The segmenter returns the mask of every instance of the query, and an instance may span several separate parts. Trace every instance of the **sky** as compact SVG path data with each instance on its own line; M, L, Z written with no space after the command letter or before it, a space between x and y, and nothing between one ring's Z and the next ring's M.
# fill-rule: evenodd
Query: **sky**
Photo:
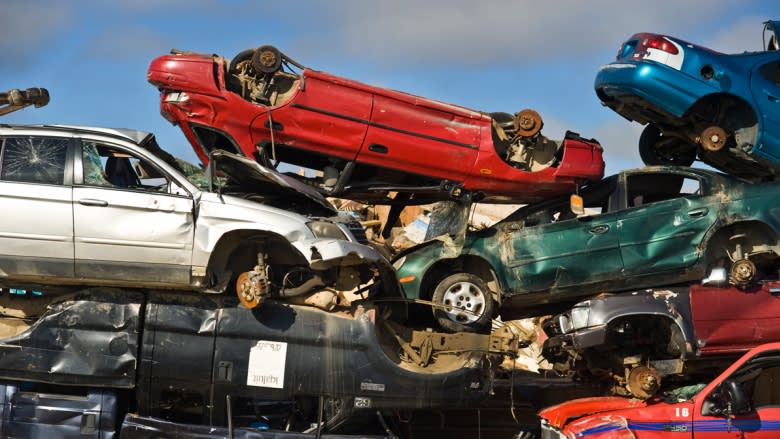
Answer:
M28 108L2 118L3 123L60 123L138 129L156 133L159 143L176 155L193 162L197 160L183 134L159 115L159 92L145 80L150 60L176 49L220 54L229 59L242 50L270 43L303 65L353 79L487 112L516 112L528 107L537 110L544 119L543 135L560 140L567 129L597 140L604 146L607 175L641 165L636 145L643 126L627 121L599 103L592 84L600 66L613 61L621 43L637 31L669 34L727 54L761 49L763 21L780 18L780 8L775 1L725 0L656 0L651 2L631 0L478 0L305 0L272 2L259 0L127 0L111 2L96 0L47 1L37 0L0 0L0 52L5 55L0 67L0 89L46 87L52 99L46 108Z

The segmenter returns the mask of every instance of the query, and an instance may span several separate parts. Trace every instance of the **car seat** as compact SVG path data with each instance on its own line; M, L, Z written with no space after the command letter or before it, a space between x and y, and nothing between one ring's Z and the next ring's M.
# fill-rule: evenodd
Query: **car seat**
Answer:
M141 185L137 175L131 166L129 158L125 157L108 157L106 164L106 174L109 181L116 186L121 187L128 187L139 186Z

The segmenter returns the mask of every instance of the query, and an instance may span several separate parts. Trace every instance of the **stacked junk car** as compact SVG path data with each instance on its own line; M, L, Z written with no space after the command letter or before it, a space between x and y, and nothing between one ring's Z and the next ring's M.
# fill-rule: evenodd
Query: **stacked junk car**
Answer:
M616 60L598 71L594 91L603 104L627 119L646 125L637 145L646 166L605 177L601 144L570 130L548 139L541 114L527 107L514 113L480 111L366 84L310 68L270 45L240 51L234 58L175 50L151 60L146 78L159 92L160 115L180 129L201 163L191 164L169 153L151 133L138 130L55 124L27 125L0 124L0 200L8 213L0 224L0 436L27 438L369 438L533 438L774 437L780 424L780 188L780 55L776 21L764 22L764 51L727 55L666 35L639 32L621 45ZM431 206L422 238L400 249L389 245L406 211ZM46 88L0 92L0 114L50 104ZM468 225L475 204L521 205L490 226ZM345 205L383 212L379 220L353 215Z

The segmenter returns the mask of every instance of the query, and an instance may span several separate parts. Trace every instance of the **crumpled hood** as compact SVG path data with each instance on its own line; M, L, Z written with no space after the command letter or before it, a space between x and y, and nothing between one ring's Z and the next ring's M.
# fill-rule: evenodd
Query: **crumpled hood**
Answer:
M547 408L539 412L539 417L545 419L551 425L561 429L567 420L593 414L623 409L629 409L643 407L647 405L646 401L623 397L613 396L615 397L599 397L583 398L570 401Z
M277 207L308 215L326 217L336 215L336 211L326 198L315 189L293 178L280 173L276 170L265 167L254 161L238 155L222 150L215 150L210 155L209 164L206 171L209 178L209 185L210 191L223 193L236 192L255 194L263 198L262 202Z

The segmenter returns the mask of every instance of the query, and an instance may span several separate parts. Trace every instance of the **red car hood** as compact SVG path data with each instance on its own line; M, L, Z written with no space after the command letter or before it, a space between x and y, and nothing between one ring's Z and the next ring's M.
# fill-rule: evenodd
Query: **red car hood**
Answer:
M539 412L539 416L547 421L550 425L560 428L570 419L598 413L616 410L643 407L647 405L646 401L641 400L614 396L616 397L599 397L583 398L570 401L547 408Z

